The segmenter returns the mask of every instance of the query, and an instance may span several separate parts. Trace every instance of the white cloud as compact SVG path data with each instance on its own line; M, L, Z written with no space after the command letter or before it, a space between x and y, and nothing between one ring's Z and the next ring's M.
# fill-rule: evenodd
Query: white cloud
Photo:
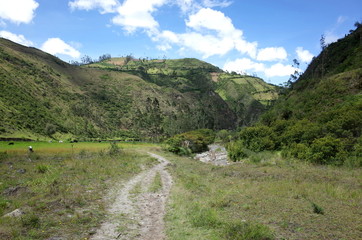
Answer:
M287 59L287 54L286 50L282 47L271 47L267 48L261 49L258 51L257 60L262 61L272 61L283 60Z
M30 23L34 17L35 13L35 11L39 5L36 1L32 0L0 0L0 18L13 22L17 24L24 23Z
M217 31L220 35L229 35L236 31L236 33L234 34L242 35L241 31L235 29L230 18L224 15L224 13L208 8L202 8L195 14L189 16L189 20L186 21L186 25L191 28L198 31L202 31L204 29Z
M300 69L293 67L289 65L284 65L280 63L274 64L269 67L262 63L255 62L247 58L243 58L241 59L237 59L233 61L230 61L225 64L223 68L226 71L230 71L228 72L234 71L238 73L248 73L248 74L256 72L264 74L267 77L284 77L289 76L295 72L296 71L300 71Z
M152 13L156 11L158 6L159 7L163 5L169 0L125 0L122 5L117 8L118 15L111 20L114 24L122 26L128 33L132 33L139 28L144 29L150 32L156 31L159 25L157 21L153 18Z
M238 73L245 73L258 72L262 72L266 69L265 68L264 64L260 63L257 63L247 58L243 58L241 59L237 59L233 61L230 61L225 64L223 68L224 70L230 72L234 71Z
M295 71L300 71L300 69L293 67L289 65L284 65L280 63L278 63L273 65L269 68L265 68L264 72L267 77L281 77L290 76L292 73L293 75Z
M341 25L345 22L347 18L343 16L339 16L336 21L336 22L332 28L324 32L325 39L325 43L328 44L335 42L343 36L343 34L338 31Z
M169 31L164 31L153 37L153 40L157 42L162 42L160 46L164 46L172 44L178 44L182 49L186 48L197 52L203 55L203 58L207 58L214 55L223 55L234 49L243 54L247 54L252 57L255 58L257 46L257 42L250 43L243 39L243 32L240 30L235 28L230 18L224 15L224 13L208 8L202 8L196 14L191 14L185 22L186 26L190 28L188 32L179 34Z
M194 1L192 0L177 0L176 3L181 9L184 13L189 11L193 9L195 6Z
M227 7L231 5L232 3L232 1L222 0L203 0L203 5L206 7L212 8L213 7Z
M313 59L314 55L309 52L308 50L304 50L303 47L297 47L296 50L297 56L299 60L303 62L308 63Z
M345 22L347 19L345 16L339 16L337 20L337 25L339 25Z
M50 38L42 45L41 49L44 51L49 53L53 55L61 54L62 55L67 55L73 58L79 58L80 56L80 52L62 40L58 38Z
M332 31L326 31L324 35L325 39L325 43L328 44L335 42L341 37L337 35L334 31L335 30L330 30Z
M119 5L119 2L116 0L76 0L72 2L70 2L68 3L72 10L78 9L82 10L86 10L101 9L101 11L99 11L103 14L106 13L110 13L115 12L115 8Z
M23 35L19 34L19 35L6 31L0 31L0 37L8 39L14 42L18 43L22 45L29 46L33 46L34 44L30 41L26 39Z

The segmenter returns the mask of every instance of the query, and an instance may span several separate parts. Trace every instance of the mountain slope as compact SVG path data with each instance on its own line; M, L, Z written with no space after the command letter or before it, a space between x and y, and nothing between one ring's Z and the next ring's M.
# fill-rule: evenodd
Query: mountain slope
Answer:
M239 113L232 110L232 106L218 94L216 84L212 80L214 73L223 73L219 68L196 59L164 60L137 60L129 58L108 59L104 61L82 66L71 65L37 49L25 47L4 39L0 39L0 137L16 137L36 139L46 137L67 139L76 138L147 138L158 139L163 136L168 136L178 133L200 128L223 129L232 129L236 127L237 119L244 118L245 112ZM256 100L251 95L252 101Z
M362 165L362 140L361 135L362 129L362 29L361 26L344 38L324 49L319 56L315 58L305 72L291 87L288 93L279 99L269 111L262 115L259 125L243 130L239 136L243 146L256 151L283 149L286 155L318 163L324 163Z

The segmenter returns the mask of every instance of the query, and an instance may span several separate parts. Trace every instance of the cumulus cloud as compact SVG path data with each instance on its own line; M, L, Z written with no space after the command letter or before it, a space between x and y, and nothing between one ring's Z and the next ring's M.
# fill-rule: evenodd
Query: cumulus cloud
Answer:
M122 26L128 33L132 33L139 28L152 32L156 31L159 25L157 21L153 18L152 13L156 11L158 7L164 5L168 0L125 0L122 5L117 8L118 15L111 20L114 24Z
M290 76L290 75L295 73L295 71L300 71L300 69L293 67L289 65L285 65L280 63L277 63L268 68L265 69L264 72L267 77L281 77Z
M300 69L293 67L289 65L286 65L279 63L269 66L264 65L266 64L256 62L251 60L252 59L245 58L241 58L243 59L237 59L233 61L230 61L225 64L223 68L224 70L229 72L234 71L238 73L253 73L255 72L264 74L267 77L284 77L289 76L295 72L296 71L300 71Z
M53 55L62 54L60 55L65 55L69 56L73 58L79 58L80 56L80 52L59 38L50 38L42 45L41 49L44 51L49 53Z
M118 1L116 0L74 0L76 1L69 2L69 6L70 6L72 10L78 9L81 10L87 10L100 9L100 11L102 14L106 13L110 13L115 12L115 7L119 5Z
M214 30L221 35L228 35L233 34L238 35L242 35L242 31L240 30L236 30L232 23L231 19L223 14L221 11L217 11L210 8L201 8L196 14L190 15L188 20L186 21L186 25L189 27L194 29L200 31L204 29L210 30Z
M231 72L233 71L241 74L242 73L258 72L262 72L266 69L265 68L264 64L260 63L257 63L247 58L243 58L241 59L237 59L233 61L230 61L225 64L223 68L226 71Z
M0 18L10 21L17 24L24 23L30 23L34 17L35 13L35 11L38 7L39 5L36 1L32 0L0 0Z
M33 46L34 44L30 41L26 39L23 35L19 34L19 35L6 31L0 31L0 37L5 38L14 42L18 43L22 45L29 46Z
M303 62L308 63L313 59L314 55L309 52L308 50L304 50L303 47L297 47L296 50L297 56L299 60Z
M208 8L203 8L194 14L191 14L185 22L190 31L180 34L169 31L163 31L152 39L155 41L163 43L159 46L164 46L172 44L176 44L183 48L187 48L197 52L203 55L203 58L207 58L214 55L223 55L234 49L243 54L247 54L252 57L256 56L257 42L250 43L243 39L243 32L240 30L235 28L230 18L226 16L222 12Z
M282 47L268 47L270 48L265 48L261 49L258 51L257 60L262 61L274 61L283 60L287 59L287 54L286 50Z

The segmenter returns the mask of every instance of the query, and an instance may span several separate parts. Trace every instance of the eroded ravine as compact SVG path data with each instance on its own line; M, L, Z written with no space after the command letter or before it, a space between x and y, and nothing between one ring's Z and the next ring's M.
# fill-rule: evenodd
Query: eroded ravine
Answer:
M159 163L150 169L144 171L134 177L125 183L115 187L113 192L110 192L109 198L114 198L114 202L109 206L107 219L90 239L98 240L113 239L138 239L142 240L161 239L165 239L164 225L165 208L172 184L172 177L165 168L169 163L165 158L153 153L147 153L151 156L158 159ZM156 192L149 191L149 187L158 172L160 174L162 182L162 188ZM139 193L135 194L137 188L140 188Z

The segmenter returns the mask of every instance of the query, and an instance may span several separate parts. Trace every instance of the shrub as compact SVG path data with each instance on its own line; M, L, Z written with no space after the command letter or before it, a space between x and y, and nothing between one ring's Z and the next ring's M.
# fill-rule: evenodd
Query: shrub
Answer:
M122 148L121 147L116 144L118 143L113 142L111 144L110 142L110 147L108 151L108 154L112 156L120 154L122 152Z
M183 155L187 155L191 153L196 153L209 150L207 146L213 142L215 138L215 135L213 131L208 129L201 129L197 130L188 132L176 135L166 140L165 142L167 145L167 150L176 154Z
M242 142L239 140L240 141L231 142L228 144L226 146L228 152L228 156L231 161L235 162L239 161L244 158L246 158L248 157L247 150L245 150L245 149Z
M308 157L307 152L308 154L309 149L307 145L303 143L292 143L290 146L283 149L282 154L283 157L291 157L303 160L306 160Z
M308 160L314 163L323 164L339 163L339 162L343 161L344 156L343 146L341 140L339 139L334 138L330 136L328 136L323 138L315 139L310 146L308 153L307 152Z
M240 131L239 136L240 139L245 147L255 152L258 152L266 150L275 150L276 146L275 138L276 140L275 134L272 128L265 126L256 126L254 127L247 127Z

